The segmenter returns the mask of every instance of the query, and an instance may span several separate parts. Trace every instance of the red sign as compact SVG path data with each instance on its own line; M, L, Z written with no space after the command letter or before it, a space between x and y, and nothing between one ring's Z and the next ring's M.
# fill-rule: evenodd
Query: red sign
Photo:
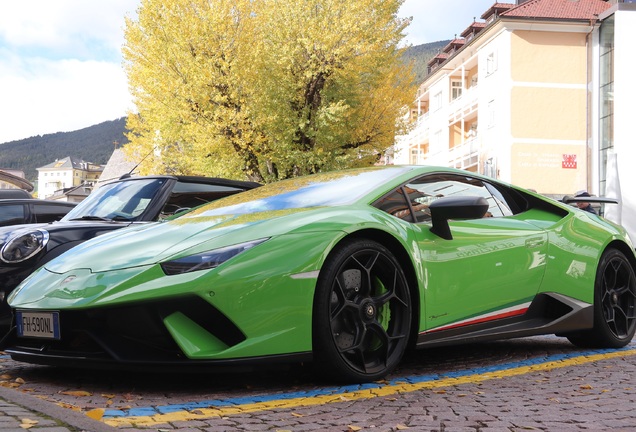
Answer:
M576 169L577 165L576 154L564 154L563 153L562 168L567 169Z

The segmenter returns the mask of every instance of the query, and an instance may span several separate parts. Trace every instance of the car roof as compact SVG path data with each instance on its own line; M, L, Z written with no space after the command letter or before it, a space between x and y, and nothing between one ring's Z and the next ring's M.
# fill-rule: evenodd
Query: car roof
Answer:
M35 199L32 195L26 191L22 189L0 189L0 199L16 199L20 198L27 199Z
M128 176L124 175L118 179L108 183L116 183L114 182L141 180L152 178L167 178L176 179L181 182L190 183L194 183L226 186L250 189L262 186L258 182L235 180L223 178L199 176L171 175L160 175L138 176Z

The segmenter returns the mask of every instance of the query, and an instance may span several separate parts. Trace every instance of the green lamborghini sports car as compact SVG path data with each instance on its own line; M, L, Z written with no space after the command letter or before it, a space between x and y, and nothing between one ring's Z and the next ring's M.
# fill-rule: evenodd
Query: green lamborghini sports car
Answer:
M514 186L464 171L436 167L393 166L331 172L281 181L200 206L177 218L119 230L87 241L44 265L14 290L9 299L13 314L12 328L0 347L15 360L39 364L143 369L199 365L218 370L230 365L256 367L264 362L310 362L333 379L354 383L381 379L397 366L406 349L554 333L581 347L621 347L629 343L636 330L636 259L633 245L622 228L598 216Z

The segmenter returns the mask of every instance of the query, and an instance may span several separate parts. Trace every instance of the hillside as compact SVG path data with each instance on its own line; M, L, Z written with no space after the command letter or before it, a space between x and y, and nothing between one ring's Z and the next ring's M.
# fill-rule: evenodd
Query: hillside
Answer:
M115 142L122 145L128 142L125 136L125 117L115 120L105 122L75 131L41 135L6 143L0 145L0 168L22 170L29 181L35 182L37 178L37 168L68 156L73 156L88 162L99 164L106 164L114 149Z
M37 180L37 168L48 164L56 160L69 156L73 156L97 164L106 164L114 149L114 143L122 145L128 142L125 136L125 117L112 121L108 121L76 131L48 134L0 144L0 168L22 170L29 181L33 182ZM410 47L405 51L404 58L405 62L412 63L418 82L422 81L426 75L428 61L438 53L450 41L441 41Z
M446 40L444 41L440 41L409 47L404 54L404 60L408 63L412 62L417 82L422 82L427 74L427 66L428 62L444 48L451 40Z

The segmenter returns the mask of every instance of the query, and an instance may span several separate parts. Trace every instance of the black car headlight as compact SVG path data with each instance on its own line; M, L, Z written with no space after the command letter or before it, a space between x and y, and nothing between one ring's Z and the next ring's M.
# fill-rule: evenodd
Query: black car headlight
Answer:
M217 267L231 258L268 240L265 238L225 247L165 262L160 264L162 269L166 275L174 275L192 272L194 271L212 269Z
M0 251L0 260L6 263L18 263L26 260L34 256L46 247L49 239L49 235L48 231L40 229L32 229L34 230L22 231L9 238Z

